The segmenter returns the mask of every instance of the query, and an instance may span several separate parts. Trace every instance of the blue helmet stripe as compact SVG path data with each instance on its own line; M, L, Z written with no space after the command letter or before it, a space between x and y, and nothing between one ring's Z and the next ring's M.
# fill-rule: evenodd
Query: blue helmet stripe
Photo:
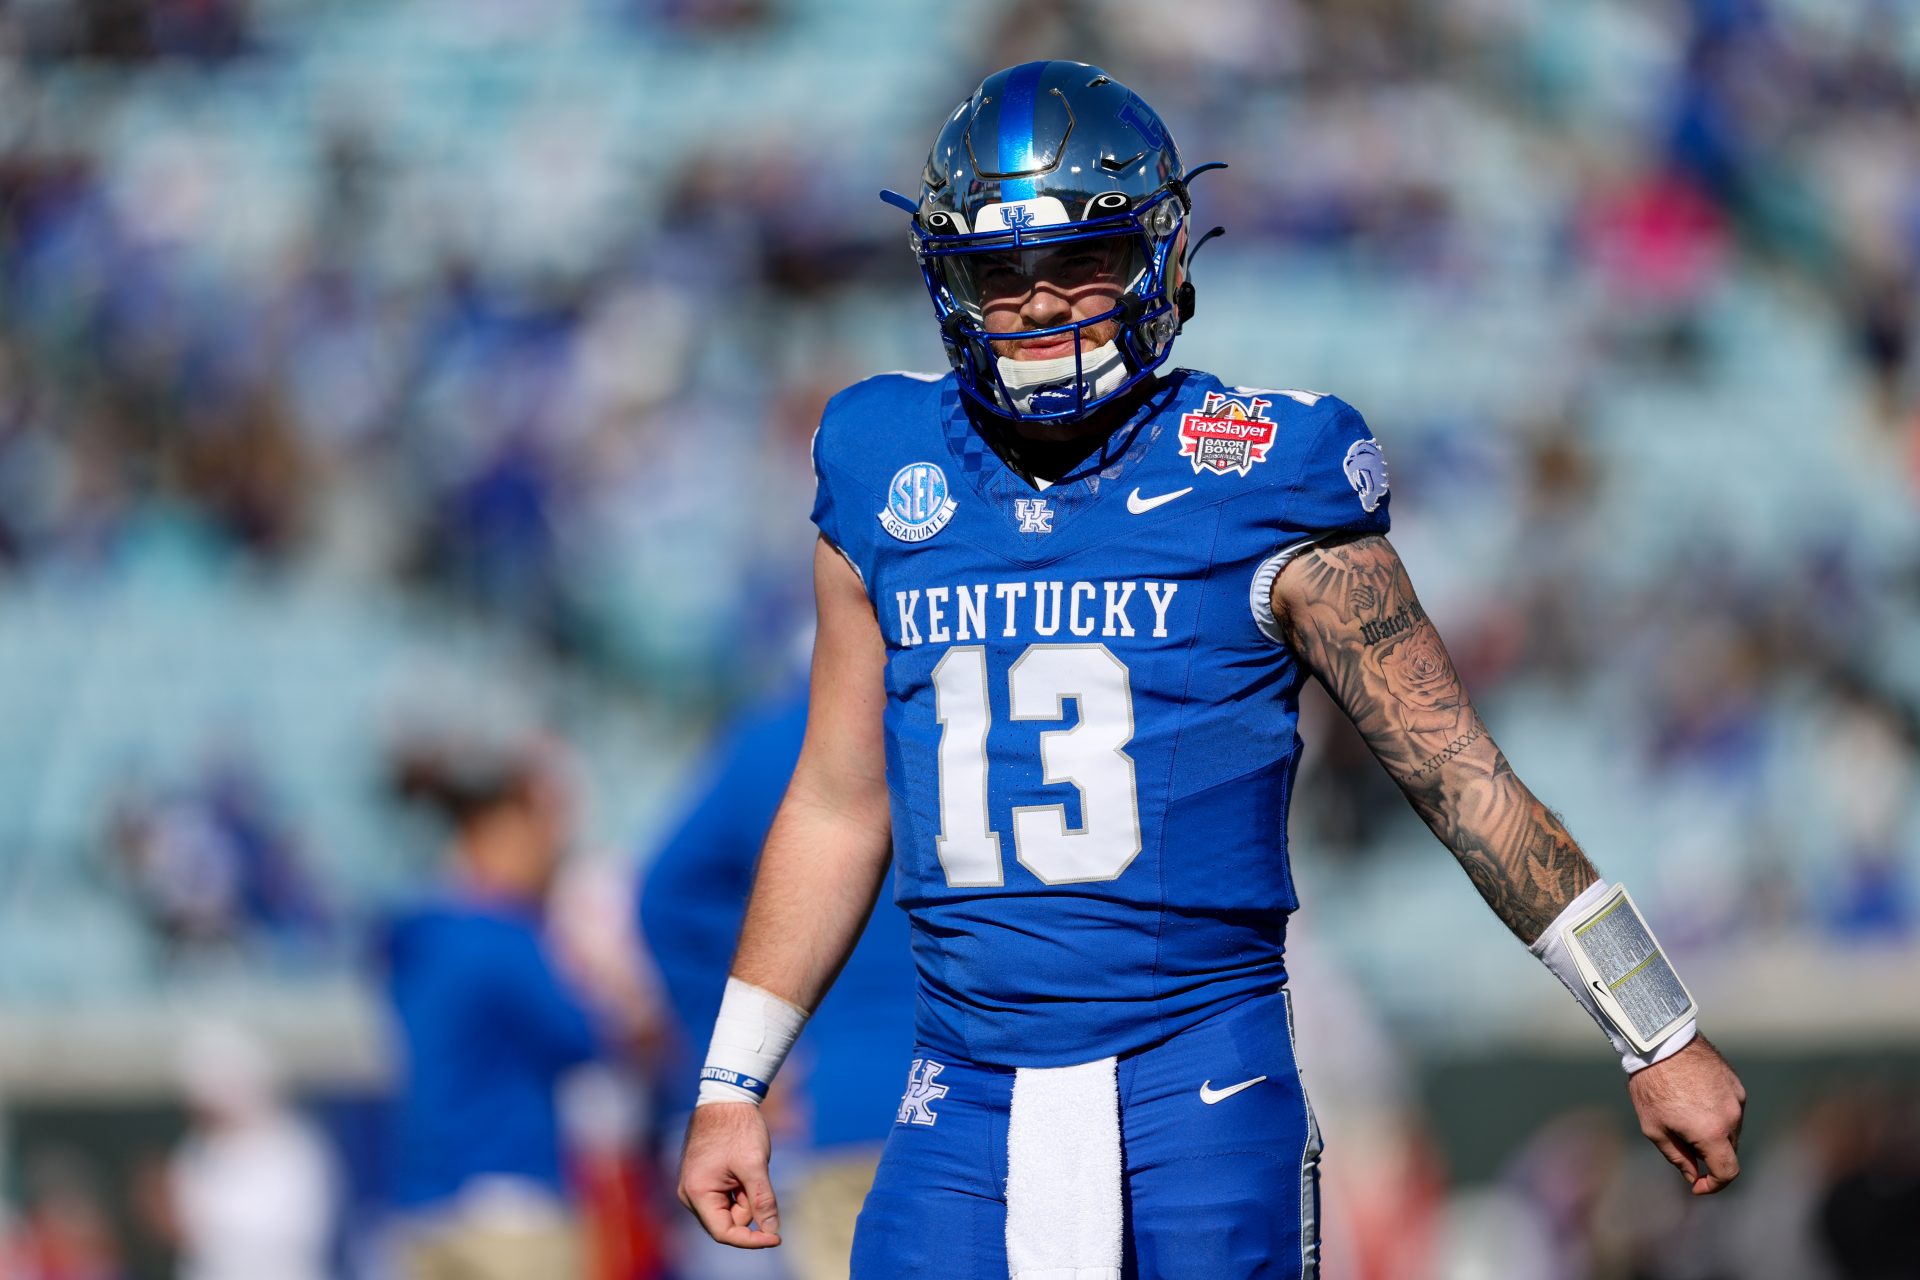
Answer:
M998 121L999 145L998 169L1002 172L1022 172L1034 168L1037 162L1033 154L1035 107L1042 75L1050 63L1038 60L1015 68L1008 74ZM1035 180L1027 178L1006 180L1001 183L1001 200L1029 200L1037 194Z

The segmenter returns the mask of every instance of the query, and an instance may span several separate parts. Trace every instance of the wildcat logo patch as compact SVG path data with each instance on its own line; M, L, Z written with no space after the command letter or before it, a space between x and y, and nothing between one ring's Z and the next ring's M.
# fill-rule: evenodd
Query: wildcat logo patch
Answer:
M1256 463L1265 461L1275 438L1276 424L1263 413L1273 402L1254 396L1237 396L1209 391L1201 409L1184 414L1179 427L1180 455L1190 459L1195 473L1223 475L1233 471L1245 477Z
M1383 453L1376 439L1355 440L1348 450L1343 461L1343 470L1365 510L1370 513L1375 511L1389 491L1388 475Z

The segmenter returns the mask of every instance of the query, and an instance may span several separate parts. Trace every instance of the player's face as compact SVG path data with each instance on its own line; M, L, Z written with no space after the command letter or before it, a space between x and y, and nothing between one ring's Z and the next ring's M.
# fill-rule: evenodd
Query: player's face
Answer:
M1087 320L1114 309L1123 293L1144 267L1144 251L1137 237L1111 236L1056 246L968 255L963 265L966 278L961 298L978 308L983 328L994 334L1015 334ZM1073 333L1030 339L1011 338L991 342L996 355L1017 360L1049 359L1071 355L1075 348ZM1120 327L1118 318L1095 323L1080 331L1079 347L1085 353L1115 339Z

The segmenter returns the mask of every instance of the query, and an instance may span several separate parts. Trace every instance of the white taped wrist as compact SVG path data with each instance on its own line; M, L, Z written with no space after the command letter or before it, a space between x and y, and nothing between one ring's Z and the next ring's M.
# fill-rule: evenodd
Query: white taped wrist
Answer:
M719 1102L746 1102L756 1105L765 1099L770 1084L810 1015L760 987L729 977L697 1094L696 1106Z
M1611 1041L1625 1070L1632 1073L1672 1056L1697 1036L1697 1008L1624 888L1601 879L1577 896L1529 948L1558 977Z

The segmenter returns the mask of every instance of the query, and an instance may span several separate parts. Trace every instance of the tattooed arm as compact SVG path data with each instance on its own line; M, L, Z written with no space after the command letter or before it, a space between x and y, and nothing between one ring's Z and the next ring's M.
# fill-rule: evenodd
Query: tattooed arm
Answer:
M1571 900L1599 877L1560 821L1516 776L1477 715L1433 624L1426 617L1398 555L1383 536L1367 536L1321 545L1299 556L1281 571L1273 589L1273 609L1296 653L1325 685L1431 830L1453 852L1487 903L1522 941L1531 944Z
M1559 819L1518 780L1473 707L1434 626L1426 617L1398 555L1382 536L1367 536L1320 544L1283 567L1273 588L1272 607L1295 651L1331 692L1429 827L1454 854L1490 906L1522 941L1531 944L1580 892L1599 878ZM1746 1093L1735 1073L1704 1037L1697 1037L1673 1056L1628 1076L1628 1091L1644 1134L1685 1177L1695 1195L1717 1193L1738 1175L1737 1147Z

